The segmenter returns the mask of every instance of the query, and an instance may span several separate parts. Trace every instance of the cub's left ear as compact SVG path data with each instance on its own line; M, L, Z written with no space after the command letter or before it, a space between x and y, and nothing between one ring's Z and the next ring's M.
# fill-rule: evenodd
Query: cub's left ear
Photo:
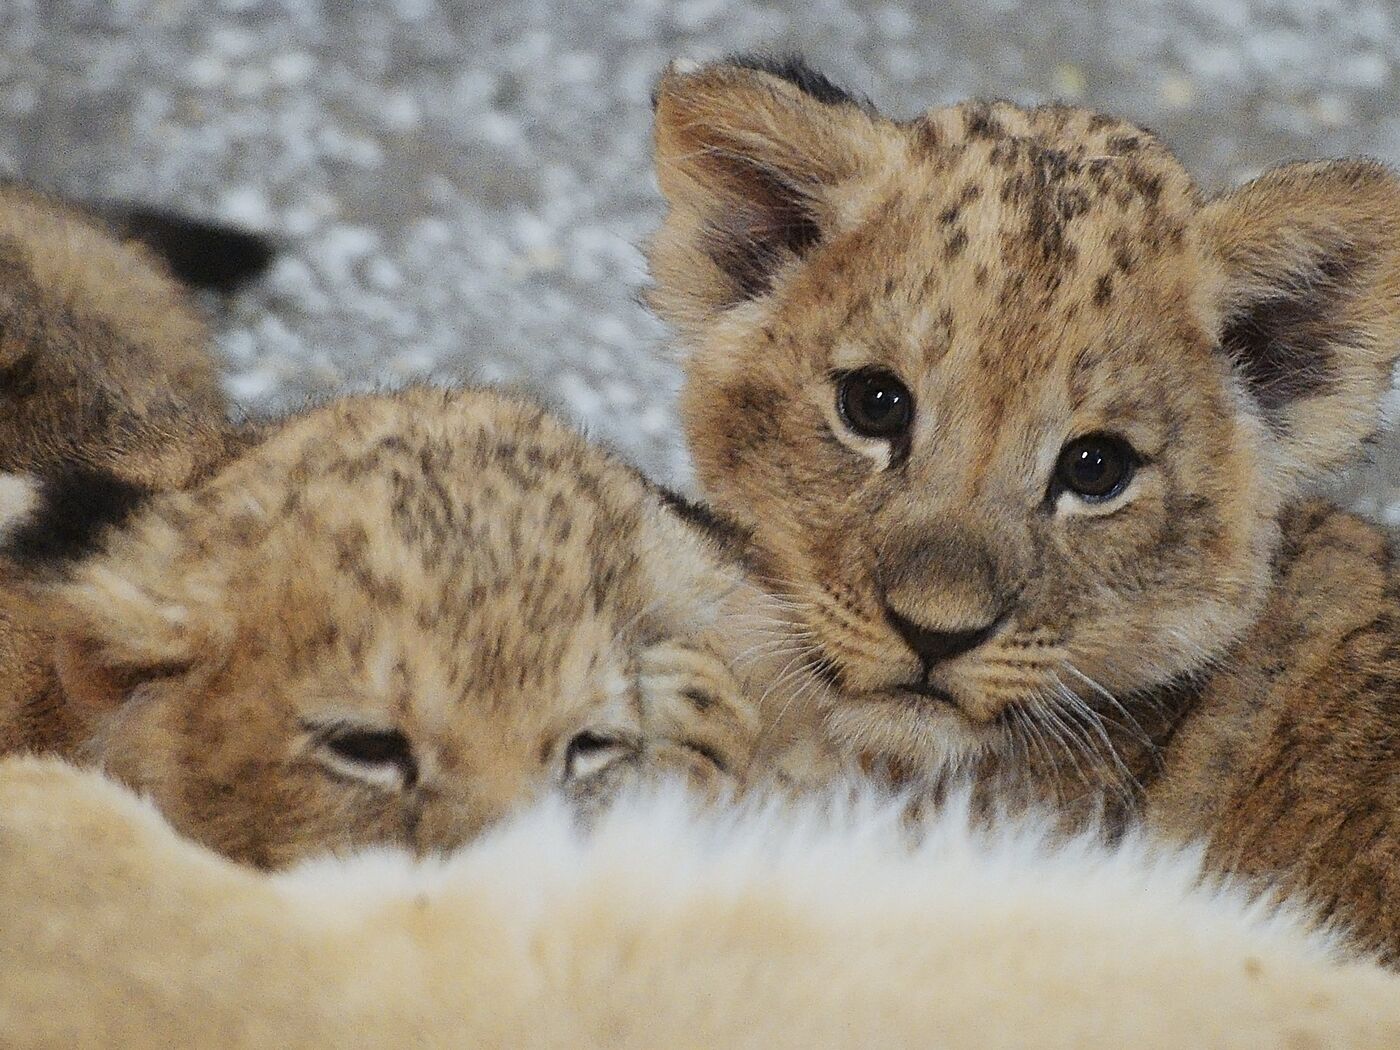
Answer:
M1202 245L1222 265L1226 282L1216 306L1220 313L1219 341L1277 441L1281 468L1295 485L1345 463L1379 424L1381 396L1390 387L1392 366L1400 354L1400 180L1380 163L1361 160L1286 165L1208 204L1201 216Z
M867 105L797 59L742 56L692 69L673 68L661 79L655 94L655 159L658 182L668 205L667 217L651 247L650 262L656 284L649 297L654 310L686 337L697 338L726 309L766 295L781 270L796 262L830 233L839 209L840 188L878 168L888 155L903 150L905 140Z

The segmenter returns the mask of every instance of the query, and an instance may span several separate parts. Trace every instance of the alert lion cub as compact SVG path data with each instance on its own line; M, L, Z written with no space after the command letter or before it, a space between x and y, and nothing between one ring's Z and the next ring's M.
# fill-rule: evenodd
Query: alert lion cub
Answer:
M1084 808L1143 814L1157 830L1208 841L1213 864L1303 890L1395 963L1400 957L1400 593L1391 537L1332 506L1302 498L1308 482L1346 463L1375 428L1400 345L1400 180L1365 159L1285 165L1219 197L1206 197L1156 137L1117 118L1065 106L971 102L896 122L799 63L741 59L665 75L657 93L655 157L669 212L652 252L655 305L689 348L683 419L708 498L750 532L756 567L787 600L793 633L836 690L824 716L848 747L890 757L910 770L964 769Z
M425 853L455 847L513 809L553 789L589 804L639 776L673 770L705 784L742 784L759 741L758 687L738 675L744 649L762 648L766 601L711 539L674 511L645 480L530 403L488 391L413 388L392 395L348 397L284 422L201 482L141 501L95 500L121 520L88 519L95 554L54 553L45 540L84 500L80 490L54 502L42 483L4 548L26 577L29 622L44 625L43 653L55 669L54 694L44 708L65 721L63 738L41 725L31 735L147 794L176 829L232 858L277 867L309 854L387 842Z

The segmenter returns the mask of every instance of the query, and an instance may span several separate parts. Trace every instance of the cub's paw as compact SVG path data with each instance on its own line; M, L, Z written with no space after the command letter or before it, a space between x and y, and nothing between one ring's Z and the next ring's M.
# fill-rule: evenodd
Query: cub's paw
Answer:
M755 703L726 661L707 651L670 641L649 648L641 656L640 671L643 740L646 762L658 772L679 773L697 785L716 792L742 787L749 779L761 729Z

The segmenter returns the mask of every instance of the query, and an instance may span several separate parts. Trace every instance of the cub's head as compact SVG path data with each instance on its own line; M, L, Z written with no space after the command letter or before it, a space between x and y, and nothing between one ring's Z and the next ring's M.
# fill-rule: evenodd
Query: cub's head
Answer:
M508 810L556 787L587 801L641 772L670 768L707 782L742 773L755 726L712 643L741 578L700 535L667 511L642 479L533 406L486 392L417 390L344 400L295 419L188 492L160 495L103 535L98 551L85 555L45 518L44 496L12 499L21 521L8 535L9 553L39 575L31 597L51 626L63 702L75 706L90 731L92 756L117 778L151 795L176 828L236 858L274 867L313 852L382 842L426 850L452 848ZM55 580L33 564L60 553L77 558ZM109 491L89 507L123 502Z
M767 583L787 596L815 660L845 693L831 718L851 740L917 757L968 755L1011 740L1008 723L1069 698L1127 698L1208 666L1251 622L1269 585L1280 508L1310 479L1343 463L1374 428L1400 342L1400 182L1380 165L1364 161L1289 165L1209 200L1151 133L1109 117L1063 106L969 103L896 123L799 64L742 59L664 76L656 97L656 168L670 211L652 249L655 309L677 329L689 356L682 414L708 497L750 529Z

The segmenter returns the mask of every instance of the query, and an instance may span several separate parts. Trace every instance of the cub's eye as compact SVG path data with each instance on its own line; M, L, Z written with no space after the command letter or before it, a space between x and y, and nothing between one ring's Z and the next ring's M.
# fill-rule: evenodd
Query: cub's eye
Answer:
M1139 463L1139 458L1131 446L1121 438L1106 434L1093 434L1074 440L1064 447L1057 462L1051 494L1052 498L1061 491L1069 491L1088 502L1103 502L1120 494L1131 479Z
M905 432L912 422L914 411L913 397L905 385L893 374L881 369L867 368L844 374L837 381L837 408L842 419L855 433L868 438L891 440Z
M576 780L600 772L636 749L626 741L591 730L586 730L575 735L568 743L564 757L564 775L566 780Z
M341 723L310 727L317 751L323 763L335 773L390 787L412 787L418 779L418 766L411 743L402 731Z

